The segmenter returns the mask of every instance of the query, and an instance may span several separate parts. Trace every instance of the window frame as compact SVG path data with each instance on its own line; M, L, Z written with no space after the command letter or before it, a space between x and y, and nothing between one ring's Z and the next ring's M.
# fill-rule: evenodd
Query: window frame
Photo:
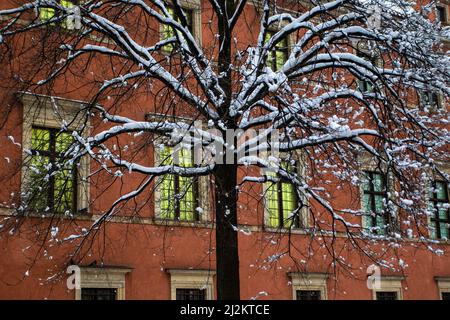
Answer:
M199 218L196 220L185 220L165 219L162 214L161 205L161 193L158 187L163 179L164 175L155 179L155 183L153 189L154 208L153 217L153 221L157 223L170 223L195 225L198 224L207 223L211 221L211 214L212 204L210 180L209 175L195 177L196 181L197 195L197 206L194 210ZM160 156L161 156L159 145L168 145L168 138L156 135L153 135L153 142L152 146L153 158L153 163L158 166L161 162ZM156 113L148 113L145 117L146 121L163 121L168 115ZM170 116L175 121L193 123L195 120L177 116ZM203 212L199 212L195 209L199 206ZM201 154L204 158L205 153Z
M39 21L43 23L55 18L60 19L60 15L55 8L43 6L38 8L39 14ZM77 29L74 27L69 27L68 25L69 15L64 18L64 19L50 23L49 26L62 28L60 29L71 31ZM83 1L81 0L58 0L58 4L68 9L78 5ZM43 18L43 12L45 12L45 18ZM64 6L63 2L66 4Z
M384 62L382 58L378 55L374 55L370 53L368 46L368 42L361 40L357 40L353 42L353 53L358 57L363 58L370 61L374 66L378 67L382 66ZM373 83L369 80L361 80L355 76L356 84L356 89L363 93L374 93L375 83Z
M366 179L368 173L370 176L368 182L370 190L364 190L364 182L362 185L362 193L363 197L362 202L364 202L364 195L368 195L370 198L370 203L371 211L376 215L370 217L366 215L365 224L366 229L367 224L370 220L370 224L369 228L374 228L378 227L376 205L376 196L381 196L383 200L387 201L387 195L388 187L385 175L379 171L371 170L363 170L364 179ZM385 225L391 225L391 228L394 228L394 222L389 214L385 212L385 209L383 205L383 213L382 218ZM373 180L375 174L380 175L382 187L383 191L374 191L374 185ZM393 231L386 226L384 228L384 233L380 233L372 231L369 232L379 234L388 234ZM363 211L364 209L364 205L362 205Z
M383 165L379 166L375 158L370 154L366 152L361 152L357 154L357 160L359 168L359 172L360 181L364 181L365 177L364 174L365 171L369 171L381 173L385 180L384 182L385 186L386 194L390 192L392 193L395 189L394 178L391 173L383 173L386 169ZM368 218L372 218L367 215L364 209L364 194L363 183L359 183L361 185L354 187L359 189L360 201L360 207L361 213L365 213L361 217L361 222L362 230L372 234L369 229L368 222ZM392 225L390 230L386 230L388 235L394 232L401 232L398 216L399 210L396 206L394 212L391 213L396 216L388 217L392 220Z
M166 271L169 275L170 279L171 300L176 300L176 289L196 289L205 290L205 300L214 300L214 279L216 272L213 270L189 269L166 269Z
M289 220L284 217L284 213L283 202L284 202L283 195L283 185L288 185L294 188L294 186L293 184L278 177L278 181L274 182L267 182L266 185L264 194L265 200L265 207L268 214L267 219L267 226L270 228L280 228L278 229L288 228L285 220ZM269 200L267 199L270 192L277 192L277 226L272 225L270 213L271 209L268 204ZM298 214L292 224L292 228L296 229L300 229L300 217ZM294 189L293 194L294 207L297 207L299 202L298 196ZM294 168L298 169L297 161L294 160ZM271 187L275 189L275 191L270 191Z
M116 289L116 300L125 300L126 276L128 273L132 272L133 268L119 266L93 267L86 267L80 266L80 286L77 288L75 288L75 300L81 300L82 296L82 288L108 289Z
M191 25L192 23L191 29L192 28L191 32L198 45L201 46L202 42L202 19L201 0L179 0L181 7L184 11L190 11L192 14L192 20ZM167 25L159 23L159 38L157 42L165 40L165 35L167 31ZM160 51L163 55L171 55L173 50L167 50L167 46L163 46ZM166 8L173 8L169 3Z
M433 197L428 199L429 203L432 204L435 211L433 216L429 218L430 225L432 224L436 231L436 238L434 239L440 240L444 240L441 235L440 224L443 223L448 223L447 229L450 236L450 208L447 208L446 212L447 214L447 219L441 219L439 216L439 210L438 206L440 202L441 203L450 204L449 189L447 183L443 181L436 179L432 179L430 187L433 191ZM437 196L436 189L437 183L442 183L444 186L445 195L445 199L439 199ZM449 238L446 239L449 240ZM431 238L431 233L430 236Z
M206 300L206 289L196 288L175 288L176 296L176 300L181 301L201 301ZM179 290L186 290L197 291L202 295L202 299L178 299L179 297Z
M297 301L297 291L320 291L320 300L328 300L327 289L327 282L329 277L329 273L313 273L293 272L289 272L287 276L291 279L292 293L292 299Z
M296 300L299 301L303 301L322 300L322 295L321 290L314 290L298 289L294 292L296 292ZM318 293L318 299L299 299L299 292ZM312 296L313 295L309 296L312 297Z
M281 39L268 53L266 64L269 60L270 62L270 68L275 72L279 71L277 64L277 52L281 52L285 58L282 64L284 65L287 61L289 58L291 41L289 36L286 37ZM269 28L269 30L267 30L266 36L272 37L272 36L278 32L279 31L273 28ZM281 42L285 42L286 46L284 47L279 48L278 46ZM267 39L265 39L264 43L266 43Z
M270 222L270 214L267 196L269 187L274 184L271 182L266 182L262 184L263 193L262 198L263 207L264 212L263 227L264 230L277 232L281 229L290 230L294 232L298 232L308 228L310 224L309 217L308 200L305 196L299 199L297 193L294 191L295 200L298 206L300 199L305 204L299 212L294 225L291 229L284 226L284 216L281 207L278 203L278 216L279 220L277 227L272 226ZM301 151L294 151L292 159L286 159L288 158L286 154L281 154L279 158L286 160L295 160L295 167L296 171L299 176L306 177L307 169L305 160ZM283 183L290 183L285 181L280 180L277 183L281 189ZM282 197L278 197L278 202L282 201ZM265 157L264 153L260 156ZM280 189L276 190L280 192ZM279 219L283 217L283 220Z
M419 105L421 108L421 110L427 110L434 111L441 110L443 106L442 99L442 94L439 92L428 90L420 90L417 92ZM435 101L431 103L429 102L425 101L424 97L428 97L427 98L428 101L430 100L430 96L433 96Z
M398 298L398 292L396 291L382 290L384 291L379 290L381 291L376 291L375 296L376 296L376 300L386 301L389 300L389 301L392 300L398 300L399 296ZM395 299L381 299L380 300L379 295L384 294L392 294L390 293L395 294Z
M443 25L447 25L448 23L448 5L443 3L440 3L436 4L436 13L435 11L436 18L436 22L440 22ZM442 16L438 9L441 9L443 14ZM439 19L443 16L444 19L443 20Z
M182 197L179 198L174 196L175 202L174 206L173 218L166 217L165 218L160 205L159 208L159 212L158 219L165 220L181 222L200 222L200 215L197 209L200 205L199 181L199 177L192 177L192 184L193 210L193 220L180 219L181 213L180 209L181 207L180 203L186 195L186 194ZM181 176L176 174L168 174L160 177L157 181L155 189L158 189L159 200L157 202L161 205L162 202L161 197L161 186L168 175L174 179L173 184L175 189L171 192L175 195L179 194L180 190L180 180ZM160 149L158 153L158 164L161 164L161 160L160 158L161 154ZM190 152L191 157L193 162L194 153Z
M49 159L49 163L53 164L57 162L58 158L59 158L55 149L56 147L56 141L58 134L60 134L62 130L54 128L32 125L32 132L36 129L40 130L44 130L49 132L49 148L52 149L48 151L44 150L33 149L32 146L30 150L32 157L40 155ZM73 183L72 198L71 210L76 214L77 213L78 185L78 169L74 163L71 169L71 173L73 178L72 183ZM50 212L54 213L63 214L63 212L55 211L55 193L55 177L53 174L49 179L49 187L46 204L50 208ZM62 132L66 133L70 133L72 131L62 131ZM43 208L37 208L36 211L40 211Z
M397 300L403 300L402 283L403 280L405 280L405 277L401 276L382 276L380 280L380 283L379 287L375 288L372 289L372 298L373 300L377 300L377 292L396 292L397 296Z
M435 276L434 279L437 285L438 292L439 298L437 299L443 300L443 293L450 294L450 277L446 276Z
M90 131L90 122L88 118L86 121L86 112L80 111L88 105L81 101L74 100L25 92L19 92L18 96L21 101L23 106L22 125L22 163L25 164L30 155L28 152L32 149L32 127L61 130L63 119L66 123L67 131L74 131L79 130L82 125L86 124L84 130L80 133L83 138L88 138ZM89 185L90 160L88 156L83 156L80 160L77 169L76 194L76 209L73 214L79 215L89 215L90 183ZM26 193L30 180L30 171L25 165L22 165L21 180L21 188L22 194Z

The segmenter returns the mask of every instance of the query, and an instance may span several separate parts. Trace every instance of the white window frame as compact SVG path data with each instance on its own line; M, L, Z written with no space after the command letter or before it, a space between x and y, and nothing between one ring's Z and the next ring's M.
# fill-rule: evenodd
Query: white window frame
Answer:
M295 272L291 272L287 274L291 278L292 290L292 294L293 300L297 300L297 291L302 290L320 291L321 295L320 300L328 300L327 289L327 281L330 275L326 273L307 273Z
M299 228L294 228L290 229L293 233L306 229L310 227L310 218L309 203L308 198L302 196L302 200L304 204L303 208L299 211ZM266 196L268 188L268 183L263 183L263 190L262 201L264 208L264 229L267 231L272 231L276 232L280 230L280 228L271 227L269 224L269 214L267 200ZM301 177L306 177L307 171L308 173L306 162L301 151L296 151L292 154L294 155L294 159L297 163L297 174ZM262 155L263 158L267 158L268 156ZM280 158L286 155L282 153ZM281 230L285 230L284 226Z
M202 17L201 0L179 0L180 5L184 9L192 11L193 35L198 45L201 46L202 42L202 22L201 15ZM164 40L164 25L160 23L159 26L159 33L160 31L159 41ZM163 53L168 53L162 50Z
M402 285L402 280L404 280L404 276L382 276L381 280L380 281L380 286L381 287L372 289L372 296L373 300L377 300L377 295L376 297L377 292L396 292L397 294L397 300L403 300Z
M430 172L429 170L430 174L427 176L429 177L425 183L426 189L426 199L425 203L427 209L432 204L428 193L431 188L434 181L441 181L442 176L441 178L438 174ZM431 216L427 216L427 230L429 238L431 238L431 236L432 218ZM450 166L447 165L447 166L439 168L443 171L448 174L450 174ZM445 243L450 242L450 238L447 240L437 238L433 238L433 240ZM450 186L447 186L447 196L450 202Z
M363 181L364 177L364 172L367 171L378 172L382 174L384 173L379 171L379 169L374 158L370 155L364 152L358 155L358 162L360 177L360 181ZM385 180L387 191L392 193L393 190L395 190L395 182L393 176L389 173L386 182ZM369 229L370 225L368 219L372 217L365 215L361 215L361 225L364 230ZM360 206L361 212L364 212L364 205L363 200L364 192L363 183L361 183L359 188L360 198ZM395 211L396 229L398 230L400 227L398 219L398 207Z
M442 293L450 293L450 277L445 277L437 276L433 278L436 281L438 290L439 298L440 300L444 299L442 297Z
M202 210L202 212L198 212L199 217L199 221L177 221L163 218L161 214L161 194L158 186L159 186L165 175L155 178L155 187L153 188L154 204L154 219L157 221L163 221L166 223L173 221L174 223L189 224L203 222L211 222L211 212L212 208L211 199L210 180L208 175L197 177L197 186L198 194L196 195L198 198L198 205ZM159 145L167 143L167 138L163 137L159 137L155 135L153 142L153 152L154 164L158 166L161 162L160 157L161 150ZM147 121L163 121L165 115L153 113L146 116ZM175 121L191 122L194 120L181 117L174 117Z
M211 270L177 269L167 269L167 274L168 272L170 276L171 296L171 300L176 300L176 289L195 289L206 290L206 300L214 300L214 281L215 271Z
M84 112L79 111L87 105L84 102L56 97L34 94L27 92L22 92L18 93L23 105L22 133L22 159L23 161L30 155L26 152L31 149L32 130L33 126L37 126L52 129L61 129L64 120L69 131L74 131L80 128L86 121ZM88 180L90 169L89 157L85 156L80 159L80 164L77 168L77 211L73 214L88 213L89 207L90 186ZM22 179L21 188L23 194L26 190L29 179L29 171L23 165L21 175ZM84 138L88 137L90 125L88 121L87 127L82 134Z
M81 292L82 288L116 289L117 293L116 300L125 300L125 292L126 282L125 278L126 274L131 272L133 270L131 268L123 267L80 267L81 272L80 287L75 289L75 300L81 300L82 295Z

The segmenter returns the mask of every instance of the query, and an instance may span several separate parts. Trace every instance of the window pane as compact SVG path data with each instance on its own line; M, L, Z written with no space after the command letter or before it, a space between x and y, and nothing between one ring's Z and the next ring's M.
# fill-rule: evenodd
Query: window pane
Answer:
M442 300L450 301L450 292L443 292L441 293L442 297Z
M39 17L41 21L47 21L54 17L55 15L55 9L46 7L41 7L39 10Z
M70 133L64 132L60 132L62 133L58 133L56 137L56 144L55 149L58 154L61 154L67 151L70 146L73 142L74 141L73 137Z
M175 209L174 205L175 197L175 190L174 192L175 184L174 175L165 175L162 179L159 186L160 190L160 199L161 217L168 219L175 219Z
M378 192L382 192L384 188L383 183L382 175L378 173L374 173L372 174L373 180L374 191Z
M397 292L393 291L395 292L376 292L376 299L379 300L398 300Z
M117 296L117 289L109 288L82 288L81 291L81 300L116 300Z
M379 195L374 195L375 207L375 212L378 213L382 213L384 210L383 200L383 196Z
M30 173L29 180L30 178L28 193L29 191L29 204L32 210L44 210L48 207L49 203L49 178L48 176L49 160L47 157L39 156L32 156L29 171L30 169Z
M206 300L206 290L198 289L178 288L176 290L176 300L202 300Z
M179 192L178 196L180 197L180 220L185 220L190 221L195 220L195 210L194 191L193 184L195 179L188 177L179 177Z
M440 223L440 234L441 238L447 238L448 240L449 236L449 227L448 223Z
M62 213L68 212L72 212L74 208L74 176L72 170L65 169L56 173L54 180L54 199L55 211Z
M269 216L268 218L269 226L272 227L278 227L280 223L279 222L279 214L278 195L277 184L275 183L270 183L270 184L266 191L266 198L267 208Z
M282 199L283 213L283 217L285 220L285 227L289 227L292 225L293 221L292 219L287 220L292 214L292 213L296 208L297 207L296 202L296 197L294 187L292 184L288 183L282 183Z
M196 198L195 193L197 180L192 177L185 177L168 174L162 178L160 186L160 197L161 217L168 219L177 219L191 221L196 220ZM173 151L173 148L165 146L160 153L160 160L162 165L171 165L175 164L184 167L193 167L193 162L192 154L191 150L183 149L177 151ZM173 159L175 155L177 159Z
M436 184L436 189L437 199L444 200L448 199L447 198L447 187L445 182L437 181Z
M321 300L321 292L318 290L297 290L296 292L296 296L297 300Z
M32 131L31 145L33 150L48 151L50 150L50 131L48 130L37 128L33 128Z

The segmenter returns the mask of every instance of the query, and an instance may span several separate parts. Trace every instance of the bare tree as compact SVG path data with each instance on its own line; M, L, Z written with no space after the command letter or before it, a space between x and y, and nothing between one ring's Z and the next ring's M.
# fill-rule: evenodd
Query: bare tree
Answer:
M450 178L441 168L448 160L448 113L445 99L449 96L449 61L440 44L446 33L433 19L433 3L421 7L401 0L264 1L202 1L200 9L205 20L201 26L212 37L199 40L193 29L191 14L181 0L86 0L69 7L57 0L43 0L15 3L11 0L0 9L0 40L3 62L10 78L24 90L52 95L62 91L65 83L80 81L79 90L90 99L80 111L83 119L80 129L72 133L74 141L54 165L37 170L44 185L69 166L78 165L86 156L96 165L89 178L104 174L115 178L130 175L142 180L134 189L121 194L79 238L87 239L131 201L149 201L147 190L157 187L158 178L167 175L186 177L212 176L215 185L214 196L217 272L217 295L219 299L239 299L238 200L245 184L289 183L295 189L296 205L280 226L292 230L306 207L311 222L306 231L312 236L321 235L334 264L345 264L333 248L338 233L343 233L351 246L380 264L383 256L370 247L379 240L399 243L414 236L431 249L434 241L426 230L428 217L436 214L423 203L429 192L422 180L423 172L436 172L445 183ZM356 210L340 207L331 201L332 191L326 186L341 185L358 186L362 183L376 183L375 178L362 179L359 159L368 156L387 181L392 179L397 191L381 190L383 209ZM203 157L192 166L176 163L148 163L143 155L163 136L174 146L180 144L186 135L191 136L190 144L206 150L214 159ZM24 192L13 207L17 218L26 216L43 190L39 187ZM147 102L158 116L134 120L129 109L139 95L153 97ZM257 133L243 142L225 140L229 130ZM365 228L353 219L366 216L376 222ZM427 97L438 97L443 107L435 108ZM251 3L258 14L252 19L246 11ZM303 174L293 167L294 160L303 162ZM249 174L248 165L261 168L256 176ZM90 133L88 120L100 124ZM280 158L264 156L276 151L280 152ZM196 126L194 120L202 121L206 126ZM49 213L58 206L57 202L48 208ZM63 23L64 32L54 32ZM64 120L60 133L68 129ZM279 134L279 140L269 139L275 134ZM286 252L293 250L290 242ZM190 121L181 119L189 114Z

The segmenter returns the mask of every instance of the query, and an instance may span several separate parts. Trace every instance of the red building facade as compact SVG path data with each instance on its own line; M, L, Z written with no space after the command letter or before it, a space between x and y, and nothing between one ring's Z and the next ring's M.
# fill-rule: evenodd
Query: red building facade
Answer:
M32 62L37 52L29 49L43 44L21 41L14 43L26 53L12 59L5 67L1 97L5 110L0 131L2 187L0 191L0 227L0 299L216 299L215 269L214 200L214 184L208 176L196 180L196 201L192 217L176 220L183 216L182 204L177 205L178 212L166 219L160 217L165 208L164 191L155 187L154 191L140 195L84 240L78 236L93 225L118 197L131 191L142 182L139 177L127 175L98 175L88 178L100 166L95 161L83 160L78 170L71 197L77 214L73 217L37 213L18 219L12 213L29 178L23 167L29 149L33 149L37 130L45 130L49 149L35 149L41 153L58 147L58 130L61 126L61 116L66 121L68 130L75 130L82 121L79 110L90 100L92 87L98 86L97 74L108 74L107 61L85 62L85 67L68 72L48 88L32 93L13 75L25 68L29 77L35 80L46 70L45 65L33 66ZM267 192L265 185L245 184L239 198L238 221L241 299L450 299L450 261L448 237L448 209L441 228L438 220L438 241L428 248L416 236L399 244L381 240L362 244L377 255L386 267L379 268L369 267L376 263L353 247L342 228L335 238L325 234L315 235L319 240L312 240L309 213L305 213L297 228L289 229L270 223L270 210L264 197ZM157 93L164 88L155 83L151 90L126 94L123 103L106 96L98 103L122 116L146 121L160 117L165 112L163 99ZM332 191L332 202L337 207L359 210L363 204L364 195L375 204L376 188L343 186L329 174L327 188ZM214 39L209 28L210 6L200 1L186 1L185 5L190 11L191 27L204 46L213 45ZM135 148L137 157L149 165L162 161L157 139L144 137L141 142L128 146L126 140L116 141L120 145ZM247 21L241 21L242 36L239 40L242 46L256 35L249 28L249 22L258 21L256 5L249 5L245 8ZM35 32L46 33L48 55L57 41L51 37L71 36L64 28L53 26ZM90 135L100 132L109 126L94 115L89 118ZM74 274L79 275L79 287L73 288L67 282L71 274L66 272L69 265L78 265ZM446 184L442 184L442 196L437 195L429 201L448 203L449 191ZM175 107L178 119L193 119L190 110ZM373 165L368 159L358 159L362 171L374 172ZM448 5L441 4L439 11L443 24L448 18ZM340 263L336 263L330 253L330 245L338 253ZM362 224L361 217L348 217L352 223ZM250 167L240 173L241 177L259 168ZM380 275L375 282L368 282L368 275ZM448 108L446 102L437 97L440 108ZM317 219L327 219L319 211ZM9 8L8 4L0 4L0 9ZM276 68L276 51L272 62Z

